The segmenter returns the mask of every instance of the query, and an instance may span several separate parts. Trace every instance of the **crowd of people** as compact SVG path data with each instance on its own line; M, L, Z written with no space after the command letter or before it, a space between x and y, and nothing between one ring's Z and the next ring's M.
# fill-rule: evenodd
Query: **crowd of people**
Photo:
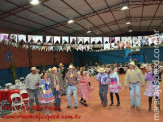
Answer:
M47 71L43 71L40 75L38 71L35 66L31 68L31 73L26 76L25 83L26 88L29 94L29 110L32 114L34 112L33 107L34 100L38 107L37 111L41 111L40 104L44 105L45 114L48 115L50 114L49 109L50 103L54 103L54 111L61 111L61 96L67 95L67 109L71 108L72 104L71 103L71 96L73 93L74 103L74 109L78 109L78 101L77 90L79 93L80 99L79 103L85 106L88 106L87 101L90 97L90 93L95 89L91 84L91 80L90 76L89 71L87 71L85 67L75 68L71 63L68 68L69 69L64 68L63 63L59 63L59 68L55 67L48 69ZM147 65L146 70L145 76L143 76L143 73L135 63L134 60L128 64L129 68L126 73L124 82L125 86L125 89L129 88L130 96L131 105L131 109L136 108L140 112L140 91L141 87L144 87L146 80L148 83L144 95L149 96L149 111L151 111L152 97L155 97L158 101L158 107L160 110L160 104L159 93L154 92L159 89L159 82L161 82L161 71L158 72L159 80L156 80L154 75L154 65ZM110 107L114 104L113 98L114 92L117 100L117 107L120 106L120 97L118 93L122 86L120 82L119 75L115 69L117 65L109 65L109 70L107 66L95 68L94 69L97 73L96 79L99 84L99 96L101 100L101 104L106 107L108 103L107 96L109 90L110 94L110 101L111 99ZM136 104L134 99L136 96ZM129 87L128 86L129 83Z

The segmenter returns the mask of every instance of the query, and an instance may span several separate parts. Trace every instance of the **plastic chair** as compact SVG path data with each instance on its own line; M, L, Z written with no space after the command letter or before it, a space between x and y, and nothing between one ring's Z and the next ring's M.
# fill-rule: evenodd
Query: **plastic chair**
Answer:
M12 115L13 113L13 107L14 107L18 115L18 112L16 108L16 106L21 106L19 107L25 106L23 102L22 101L21 96L17 93L15 93L10 96L12 103L11 107L12 105ZM17 100L19 97L20 101ZM14 101L14 99L15 99L15 100Z

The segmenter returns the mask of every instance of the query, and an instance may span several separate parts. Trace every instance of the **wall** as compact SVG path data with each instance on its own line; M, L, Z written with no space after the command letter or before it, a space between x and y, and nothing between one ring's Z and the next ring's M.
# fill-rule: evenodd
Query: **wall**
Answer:
M95 52L87 52L75 51L74 54L74 64L77 66L81 64L82 61L84 65L89 64L90 66L90 61L93 62L92 64L95 64L95 62L99 61L102 64L106 64L119 63L123 63L124 61L125 54L125 50L109 50L111 51ZM153 47L151 48L141 48L139 52L138 52L142 57L143 55L143 59L141 59L145 62L150 63L155 59L154 56L154 49ZM160 62L163 61L163 47L158 48L160 49Z
M28 50L20 48L16 48L11 46L7 46L1 43L0 44L0 85L3 84L7 83L5 82L10 82L11 80L10 66L11 62L9 62L5 63L5 54L3 54L7 51L11 51L13 56L13 59L16 65L16 73L18 77L19 78L23 76L24 77L30 72L29 63L29 61ZM40 67L42 63L45 64L46 67L44 68L49 69L47 68L52 67L55 65L57 66L61 61L65 66L70 65L68 64L73 63L73 53L71 52L55 52L37 51L33 51L31 52L32 58L32 66L36 66L39 70L40 69L42 68Z

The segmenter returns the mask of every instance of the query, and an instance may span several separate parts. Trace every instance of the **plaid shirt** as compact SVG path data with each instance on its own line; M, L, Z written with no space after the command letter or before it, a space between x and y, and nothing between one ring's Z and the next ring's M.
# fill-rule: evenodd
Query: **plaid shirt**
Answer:
M98 74L96 78L97 82L98 81L100 85L105 85L109 83L110 81L109 76L105 73L100 74L102 73L98 73Z
M77 85L79 81L79 74L78 76L77 72L73 71L72 73L68 71L66 74L65 78L65 82L67 82L69 86L70 85Z

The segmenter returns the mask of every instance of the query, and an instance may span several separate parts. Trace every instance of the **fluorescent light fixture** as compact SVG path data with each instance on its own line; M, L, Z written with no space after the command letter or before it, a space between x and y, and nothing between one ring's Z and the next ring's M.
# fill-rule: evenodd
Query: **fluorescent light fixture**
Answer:
M132 32L134 30L129 30L129 32Z
M87 33L91 33L90 29L88 32L87 30Z
M126 10L130 8L126 5L125 5L120 9L122 10Z
M74 23L75 21L71 19L68 21L68 24Z
M129 24L128 25L132 23L129 21L125 24Z
M39 0L31 0L30 4L34 5L38 5L40 3Z

